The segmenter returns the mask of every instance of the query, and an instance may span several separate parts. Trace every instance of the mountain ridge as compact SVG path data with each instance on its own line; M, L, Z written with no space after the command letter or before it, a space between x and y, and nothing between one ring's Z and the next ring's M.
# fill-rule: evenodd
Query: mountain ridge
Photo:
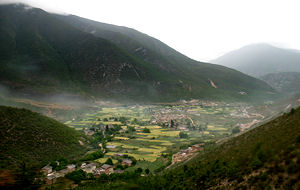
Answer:
M14 90L18 90L37 93L49 93L67 91L100 98L130 99L137 101L175 101L181 99L197 98L204 99L234 100L238 99L245 101L260 98L269 98L275 95L275 91L265 83L236 71L225 67L195 61L183 55L156 39L128 28L124 29L128 34L113 33L113 37L101 36L83 31L87 25L82 28L78 27L78 23L84 23L77 18L57 15L48 13L40 9L33 8L25 10L23 5L0 5L1 13L0 28L2 44L11 44L0 46L0 50L4 52L0 63L0 70L4 73L0 78L0 82ZM90 26L102 31L95 21L83 20ZM247 92L245 96L238 94L242 91ZM211 86L211 80L216 86ZM139 51L140 45L144 46ZM113 26L103 24L107 27ZM113 39L121 42L113 41Z
M255 77L259 77L270 73L285 72L300 72L300 53L298 50L286 49L273 46L269 44L263 43L253 44L246 46L240 48L227 53L212 61L214 63L226 66L237 70L244 73Z

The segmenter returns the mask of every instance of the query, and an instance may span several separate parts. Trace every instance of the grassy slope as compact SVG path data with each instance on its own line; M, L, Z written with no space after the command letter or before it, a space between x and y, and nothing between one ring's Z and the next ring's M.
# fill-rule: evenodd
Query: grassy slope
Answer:
M0 132L1 136L0 149L1 150L0 155L1 159L0 166L1 169L6 168L14 168L21 160L31 164L36 164L40 166L52 160L62 157L69 159L73 159L84 153L86 151L85 147L80 145L78 140L82 137L80 134L74 130L54 120L31 111L24 109L19 109L10 107L0 106Z

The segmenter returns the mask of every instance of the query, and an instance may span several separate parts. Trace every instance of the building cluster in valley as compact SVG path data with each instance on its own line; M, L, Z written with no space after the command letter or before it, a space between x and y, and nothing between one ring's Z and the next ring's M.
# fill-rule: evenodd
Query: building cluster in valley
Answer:
M114 165L104 164L102 166L98 167L99 164L94 162L90 162L90 163L83 162L80 166L75 166L77 165L71 164L67 165L66 168L58 171L53 170L53 167L49 165L44 166L41 170L41 171L45 176L45 180L47 184L51 184L55 183L58 178L66 177L65 176L65 175L72 172L76 170L82 170L88 174L92 174L96 177L98 177L102 174L111 175L109 174L116 173L122 173L125 171L120 169L116 169ZM129 167L132 166L133 162L131 159L127 158L123 158L121 164L121 165L125 167Z

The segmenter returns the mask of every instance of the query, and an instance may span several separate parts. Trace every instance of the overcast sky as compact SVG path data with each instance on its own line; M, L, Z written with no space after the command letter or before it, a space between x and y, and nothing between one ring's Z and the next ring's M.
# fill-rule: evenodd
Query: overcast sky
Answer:
M102 22L124 26L131 27L158 39L184 54L199 61L208 61L217 57L227 52L252 43L258 43L263 42L272 43L283 47L300 49L300 27L299 23L300 15L300 0L180 0L151 0L147 1L143 0L23 0L19 1L11 0L0 0L0 2L21 2L53 12L68 13Z

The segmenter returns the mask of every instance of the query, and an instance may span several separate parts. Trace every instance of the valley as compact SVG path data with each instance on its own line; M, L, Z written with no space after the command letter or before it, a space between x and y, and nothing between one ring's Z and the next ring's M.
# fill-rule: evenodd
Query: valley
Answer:
M74 129L92 137L101 132L104 138L90 150L95 151L100 148L103 150L102 144L106 146L104 158L94 160L96 163L103 164L110 158L117 164L117 155L127 155L132 157L137 160L136 166L127 168L126 171L133 171L138 168L147 169L155 173L162 170L173 162L172 158L174 154L193 145L204 143L205 144L210 144L239 133L247 131L266 119L271 113L259 107L244 103L230 103L195 100L183 101L172 103L163 103L148 105L118 105L109 107L100 105L91 112L81 116L65 122L65 124ZM190 156L183 156L184 160ZM150 129L145 133L144 129ZM101 147L97 147L97 145L101 143Z
M0 189L82 190L129 189L145 190L222 189L300 189L300 50L283 48L298 40L277 43L270 38L260 38L257 34L266 34L265 29L276 23L276 29L271 30L275 37L278 31L283 35L285 31L298 31L287 27L286 19L295 22L282 13L279 20L271 13L260 15L252 6L241 6L237 3L227 3L213 2L214 6L192 6L196 3L171 2L166 3L148 2L117 2L112 8L104 1L67 3L71 11L76 4L83 12L79 14L63 12L64 8L55 1L50 1L55 8L23 4L24 0L17 1L0 3ZM245 45L260 39L270 42ZM252 3L257 7L262 8L264 3ZM128 27L140 26L141 31ZM254 9L248 13L243 7ZM240 49L229 51L236 47L244 45ZM101 23L101 19L112 23ZM226 17L229 15L238 15L238 17ZM169 42L174 48L162 42ZM226 24L233 20L234 25ZM270 9L268 4L263 10ZM259 27L250 25L255 22ZM239 17L246 22L239 22ZM157 35L157 39L149 35Z

